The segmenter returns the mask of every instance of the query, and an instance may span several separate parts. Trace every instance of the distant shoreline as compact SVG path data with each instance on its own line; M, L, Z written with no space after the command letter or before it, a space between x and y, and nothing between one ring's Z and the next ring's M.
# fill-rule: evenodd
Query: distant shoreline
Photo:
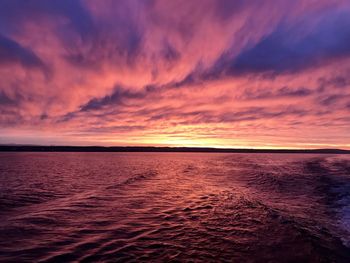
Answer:
M126 147L116 146L107 147L101 146L39 146L17 145L0 145L0 152L182 152L215 153L293 153L328 154L350 154L350 150L334 149L250 149L228 148L213 148L191 147L152 147L124 146Z

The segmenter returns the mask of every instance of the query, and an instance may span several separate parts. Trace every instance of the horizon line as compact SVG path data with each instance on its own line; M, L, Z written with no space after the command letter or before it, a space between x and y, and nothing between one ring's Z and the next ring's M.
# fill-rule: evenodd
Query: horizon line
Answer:
M11 144L0 144L0 152L27 152L31 151L36 152L198 152L236 153L321 153L344 154L350 154L350 150L335 148L315 148L311 149L293 148L255 148L230 148L208 147L197 147L175 146L104 146L92 145L88 146L66 145L45 145Z

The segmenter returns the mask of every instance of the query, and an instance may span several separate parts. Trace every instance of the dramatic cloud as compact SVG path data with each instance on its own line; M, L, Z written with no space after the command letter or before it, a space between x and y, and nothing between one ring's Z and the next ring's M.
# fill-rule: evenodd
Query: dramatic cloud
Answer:
M310 15L294 25L283 24L279 26L270 34L264 38L251 48L244 51L234 60L231 70L234 72L248 72L271 71L279 73L286 71L295 71L316 66L320 64L329 62L329 60L346 57L350 56L350 18L348 12L337 10L333 10L323 13L321 18L316 18Z
M135 145L169 145L243 147L294 147L298 148L331 147L350 148L350 5L348 0L291 1L287 0L264 1L256 0L176 0L172 1L150 0L65 0L57 1L35 0L0 0L0 143Z
M0 35L0 63L2 64L13 63L19 63L26 67L33 67L44 68L44 64L43 63L32 51L21 46L19 44L12 40L7 38Z

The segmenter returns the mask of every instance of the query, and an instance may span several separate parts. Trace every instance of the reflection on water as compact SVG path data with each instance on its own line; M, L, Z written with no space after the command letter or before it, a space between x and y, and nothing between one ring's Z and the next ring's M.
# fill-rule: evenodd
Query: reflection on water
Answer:
M0 261L8 262L33 261L136 261L201 261L296 262L300 261L323 262L350 262L350 157L339 155L232 154L168 153L0 153Z

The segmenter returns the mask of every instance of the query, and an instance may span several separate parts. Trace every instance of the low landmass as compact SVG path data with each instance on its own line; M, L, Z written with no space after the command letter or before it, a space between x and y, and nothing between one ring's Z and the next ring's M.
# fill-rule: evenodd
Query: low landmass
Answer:
M120 146L113 146L109 147L99 146L47 146L25 145L0 145L0 151L3 152L188 152L221 153L297 153L330 154L350 154L350 150L336 149L252 149L230 148L223 148L189 147L157 147L135 146L128 146L124 147Z

